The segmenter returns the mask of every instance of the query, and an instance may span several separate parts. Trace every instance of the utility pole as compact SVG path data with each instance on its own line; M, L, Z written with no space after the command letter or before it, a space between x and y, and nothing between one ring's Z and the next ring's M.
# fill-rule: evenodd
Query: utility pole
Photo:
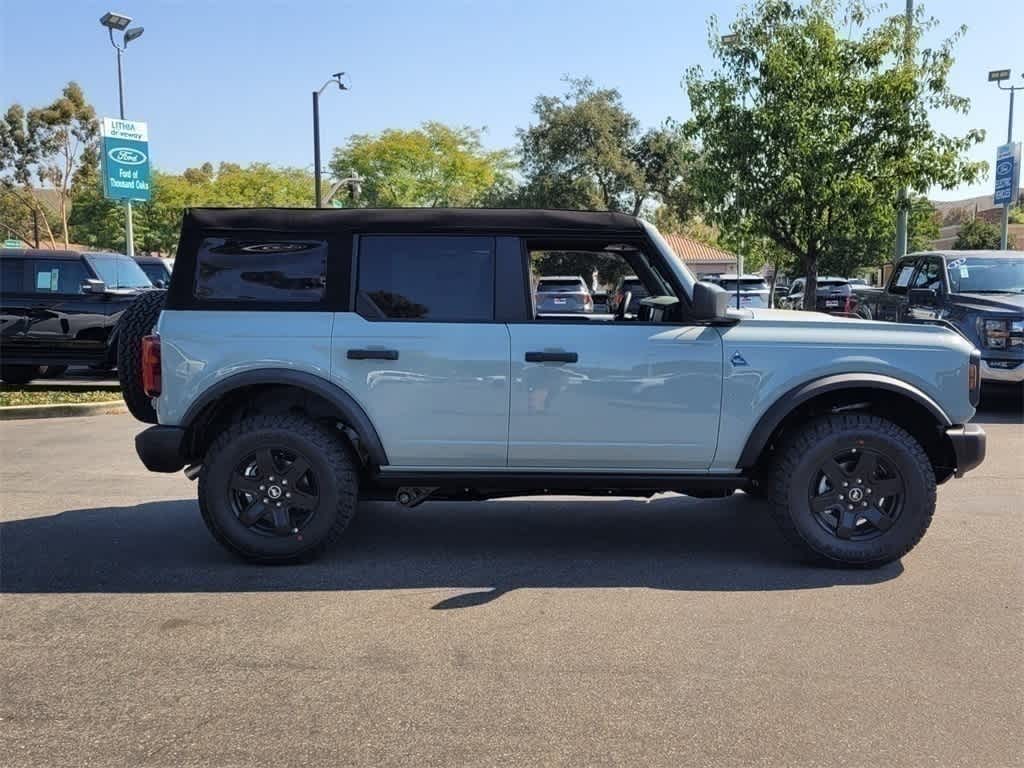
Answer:
M319 98L322 93L330 84L336 83L340 91L348 90L348 86L343 83L342 78L345 74L344 72L336 72L319 89L312 92L313 137L314 151L314 173L315 195L315 208L322 208L321 181L321 162L319 112Z
M1007 145L1010 150L1010 161L1013 165L1013 172L1008 180L1011 186L1009 196L1003 199L1002 207L1000 243L1000 250L1006 250L1008 246L1008 237L1009 215L1010 208L1019 196L1020 163L1021 159L1020 153L1015 151L1013 140L1014 99L1016 90L1024 90L1024 86L1014 86L1004 87L1002 82L1009 79L1011 74L1009 69L990 71L988 75L988 80L996 83L1000 90L1010 91L1007 136ZM1001 175L1000 170L1003 164L1003 158L997 155L997 162L995 202L999 204Z
M907 253L908 241L908 221L909 191L905 185L900 190L897 206L895 257L897 261ZM912 66L913 50L913 19L914 9L913 0L906 0L906 24L904 46L904 67ZM911 104L907 104L908 121L910 116Z

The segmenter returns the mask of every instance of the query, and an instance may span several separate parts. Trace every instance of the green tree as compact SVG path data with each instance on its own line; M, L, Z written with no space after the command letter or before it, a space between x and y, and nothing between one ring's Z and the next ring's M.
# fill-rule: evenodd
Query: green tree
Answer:
M389 129L375 135L362 134L351 136L344 147L335 149L329 167L331 175L338 180L350 177L354 171L363 178L361 195L356 204L369 207L458 207L478 205L510 186L510 172L513 166L510 154L505 150L490 151L483 148L481 130L468 127L452 127L436 122L428 122L414 130Z
M99 158L97 148L89 147L83 153L79 167L74 176L70 190L71 210L68 222L71 238L74 242L100 250L125 251L125 214L123 206L103 196Z
M978 130L956 138L936 132L930 124L929 111L943 109L966 112L968 101L951 93L947 80L957 36L910 56L903 16L873 21L868 8L855 0L841 14L837 0L812 0L799 6L783 0L758 0L733 23L731 42L722 44L716 19L710 25L710 44L720 66L708 77L699 66L687 70L685 80L693 115L686 134L699 142L700 157L689 173L711 220L727 231L749 217L754 229L790 254L806 276L805 307L813 308L819 263L843 263L845 271L875 262L890 250L898 190L905 186L922 195L935 184L944 188L975 181L986 165L965 160L964 153L984 137ZM918 12L911 29L911 43L936 24Z
M618 90L597 88L590 79L567 79L567 92L559 96L539 96L534 103L535 124L519 131L522 172L525 182L515 195L516 202L527 207L577 208L624 211L638 216L647 205L667 206L680 221L689 218L691 201L685 178L686 143L680 126L670 121L659 127L641 133L639 121L624 107Z
M976 218L960 227L953 248L957 250L995 250L1000 248L1001 240L1001 231L999 226L981 219ZM1014 248L1016 244L1014 239L1011 235L1008 239L1008 248Z
M69 241L68 219L71 183L84 154L95 149L99 128L94 109L87 101L78 83L70 82L64 88L60 97L48 105L26 111L18 104L10 106L0 122L0 184L9 200L17 200L31 212L34 224L40 224L53 248L59 236L66 247ZM53 190L52 195L40 194L39 189Z
M934 243L940 236L940 218L937 210L931 202L923 197L917 197L911 201L908 219L908 252L919 252L932 248Z

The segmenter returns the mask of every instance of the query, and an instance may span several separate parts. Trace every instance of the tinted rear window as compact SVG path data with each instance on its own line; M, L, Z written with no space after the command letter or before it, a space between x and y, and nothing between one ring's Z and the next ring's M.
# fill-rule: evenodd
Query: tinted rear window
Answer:
M324 299L326 283L327 244L325 240L305 239L248 239L209 237L203 240L198 250L194 294L198 300L267 303L317 303Z
M370 320L392 319L436 321L488 321L494 318L494 261L493 238L466 236L382 236L371 235L360 238L356 311Z
M561 280L541 279L538 284L538 291L580 291L584 290L584 286L581 280Z
M12 293L24 291L24 280L25 260L21 259L7 258L0 260L0 291Z

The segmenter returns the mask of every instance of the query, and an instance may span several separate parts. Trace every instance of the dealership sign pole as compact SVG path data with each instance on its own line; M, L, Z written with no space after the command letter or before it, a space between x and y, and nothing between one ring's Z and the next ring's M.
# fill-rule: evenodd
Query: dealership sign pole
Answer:
M126 201L126 229L127 255L134 256L131 201L148 201L150 197L150 171L147 124L143 122L109 118L102 118L102 160L104 196L109 199Z
M1006 90L1010 93L1007 135L1007 143L997 148L994 199L995 205L1003 207L1001 226L1000 248L1005 251L1008 247L1009 208L1018 200L1019 195L1021 163L1021 145L1013 142L1013 128L1014 96L1016 90L1024 90L1024 86L1004 86L1003 82L1010 79L1011 73L1009 69L989 71L988 80L996 83L1000 90Z

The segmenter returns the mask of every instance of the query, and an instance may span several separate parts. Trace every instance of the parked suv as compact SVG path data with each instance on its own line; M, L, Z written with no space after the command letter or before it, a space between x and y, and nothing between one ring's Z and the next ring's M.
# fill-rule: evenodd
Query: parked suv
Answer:
M586 284L580 276L543 276L538 280L535 298L538 312L549 314L556 314L594 311L594 301Z
M943 328L876 323L816 314L728 308L729 293L695 279L651 225L617 213L496 210L193 210L186 212L177 259L163 310L157 293L133 306L128 326L156 331L140 339L137 372L143 391L127 386L125 396L134 413L158 423L136 436L137 453L148 469L197 477L201 516L215 538L231 551L260 562L310 558L342 535L361 498L386 498L411 507L427 499L478 499L545 493L646 496L664 491L719 497L741 489L765 497L783 532L806 556L836 564L876 566L902 556L922 538L935 508L937 485L980 464L986 436L971 420L978 397L979 354L967 340ZM622 259L621 272L634 274L647 291L635 314L543 315L534 302L531 254L553 249Z
M911 255L898 262L884 291L878 291L863 299L858 313L870 319L938 325L955 331L981 349L981 375L983 381L1024 384L1024 251L936 251Z
M25 249L1 249L0 255L0 377L7 384L24 384L44 374L44 367L49 375L70 365L113 366L116 361L116 328L120 315L142 292L153 289L150 281L135 262L121 254Z

